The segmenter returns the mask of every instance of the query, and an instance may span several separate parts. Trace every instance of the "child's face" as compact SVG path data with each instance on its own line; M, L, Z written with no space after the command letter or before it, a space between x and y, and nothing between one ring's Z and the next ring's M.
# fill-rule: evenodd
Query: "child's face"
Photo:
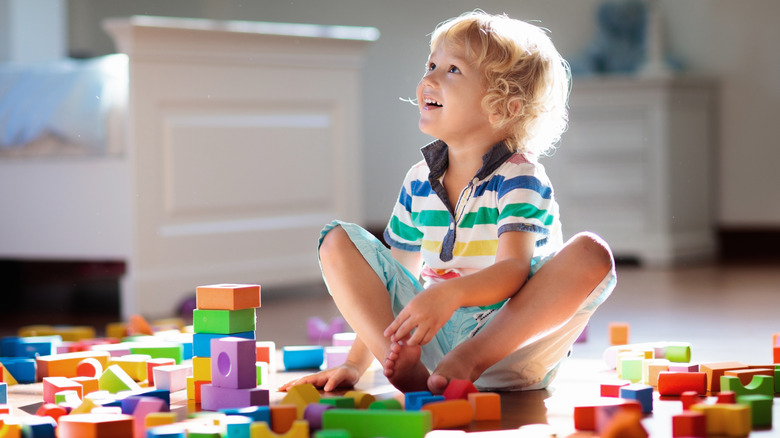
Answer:
M451 146L460 142L477 142L482 143L499 141L494 138L495 133L490 123L488 113L482 108L482 100L486 93L486 84L478 67L467 62L465 49L458 44L448 44L445 40L433 49L428 59L426 71L417 87L417 99L420 112L419 126L422 132L442 140Z

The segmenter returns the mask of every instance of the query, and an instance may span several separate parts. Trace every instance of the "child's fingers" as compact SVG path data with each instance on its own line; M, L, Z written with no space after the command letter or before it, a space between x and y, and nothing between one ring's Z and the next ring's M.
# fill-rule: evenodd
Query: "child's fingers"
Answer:
M398 330L402 325L408 319L408 315L402 312L402 313L398 315L384 331L384 337L390 337L394 335L398 338L403 338L397 335Z

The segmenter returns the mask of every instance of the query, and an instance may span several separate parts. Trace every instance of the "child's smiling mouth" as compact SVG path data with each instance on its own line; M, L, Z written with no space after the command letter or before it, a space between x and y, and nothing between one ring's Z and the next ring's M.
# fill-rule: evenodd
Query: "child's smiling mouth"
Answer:
M443 105L441 103L434 99L430 98L425 98L424 101L426 108L432 107L441 108Z

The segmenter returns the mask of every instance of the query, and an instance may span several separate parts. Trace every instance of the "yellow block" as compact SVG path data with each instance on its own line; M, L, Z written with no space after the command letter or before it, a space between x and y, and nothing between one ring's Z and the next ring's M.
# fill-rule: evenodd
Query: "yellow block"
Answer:
M254 422L250 425L250 434L251 438L309 438L309 426L307 421L303 420L296 420L292 425L288 432L282 435L275 433L269 429L268 423L260 421Z
M140 354L132 354L119 357L112 357L109 361L109 366L113 365L117 365L125 371L134 381L139 382L143 381L147 379L147 368L146 363L151 357L150 355Z
M177 414L172 412L152 412L147 414L145 418L145 425L147 429L153 427L163 425L171 424L175 423L178 419Z
M211 357L193 357L192 359L193 377L197 380L207 381L211 381Z
M302 420L304 411L307 405L311 403L318 403L320 400L320 395L317 389L311 384L302 384L296 385L290 388L284 398L280 401L279 405L295 405L297 408L298 416L298 420Z

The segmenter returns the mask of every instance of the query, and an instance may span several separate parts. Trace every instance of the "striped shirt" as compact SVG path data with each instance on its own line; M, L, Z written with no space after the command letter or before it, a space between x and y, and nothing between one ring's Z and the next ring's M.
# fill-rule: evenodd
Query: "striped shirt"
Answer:
M423 262L422 278L426 285L478 271L495 263L499 235L507 231L523 231L536 233L535 257L559 250L563 244L558 209L550 182L542 165L532 158L520 153L513 153L502 143L495 145L483 158L483 166L462 192L454 209L450 206L442 181L448 165L447 145L438 139L422 149L424 160L413 166L407 174L384 235L386 242L393 247L409 251L421 251Z

